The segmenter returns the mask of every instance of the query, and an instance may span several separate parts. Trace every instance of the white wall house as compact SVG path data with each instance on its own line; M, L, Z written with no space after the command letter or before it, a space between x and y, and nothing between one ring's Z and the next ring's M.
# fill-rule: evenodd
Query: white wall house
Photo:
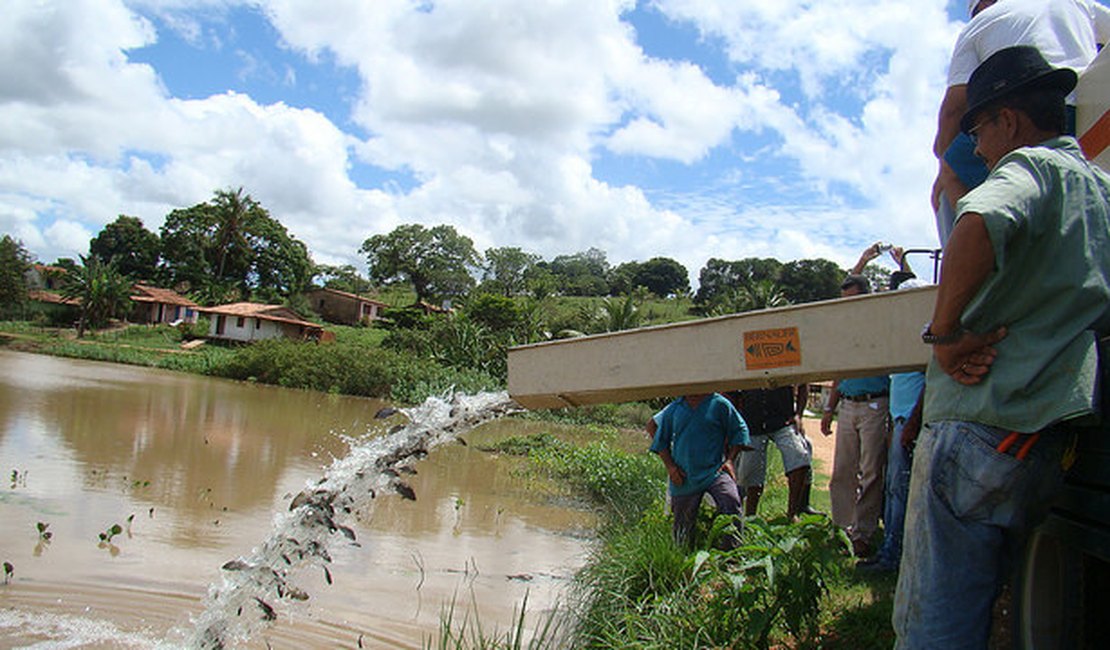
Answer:
M282 337L297 340L318 340L323 333L323 328L318 324L303 320L298 314L287 307L246 302L242 302L199 309L210 318L208 338L240 342L247 342Z

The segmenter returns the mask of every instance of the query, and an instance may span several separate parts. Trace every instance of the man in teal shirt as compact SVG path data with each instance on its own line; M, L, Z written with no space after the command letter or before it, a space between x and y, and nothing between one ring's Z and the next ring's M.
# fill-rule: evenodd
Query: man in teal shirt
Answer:
M717 393L688 395L675 400L654 417L655 431L650 450L658 454L667 469L674 522L673 529L676 542L682 545L691 545L699 505L704 494L708 492L713 499L719 513L740 517L740 503L733 462L741 449L750 447L749 432L745 422L730 401ZM734 547L738 540L729 538L725 544Z
M977 141L976 151L992 170L986 181L958 202L959 216L945 251L933 318L921 337L934 348L927 374L924 415L927 426L919 438L912 474L903 552L893 620L900 650L935 648L986 648L993 601L1008 575L1007 552L1020 549L1059 488L1063 453L1074 437L1067 429L1096 412L1097 337L1110 333L1110 178L1085 160L1074 137L1064 136L1064 97L1077 83L1074 71L1051 68L1035 48L1014 46L993 54L972 74L967 87L969 107L960 127Z

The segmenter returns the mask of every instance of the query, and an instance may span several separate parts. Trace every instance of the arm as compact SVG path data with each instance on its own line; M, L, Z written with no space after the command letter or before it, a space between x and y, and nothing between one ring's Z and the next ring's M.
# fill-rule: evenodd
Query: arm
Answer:
M912 450L916 442L920 429L924 398L924 390L922 390L909 417L905 422L901 434L900 443L904 449Z
M806 407L808 403L809 391L809 385L804 383L796 386L795 401L795 427L797 432L804 437L805 436L804 423L804 415Z
M664 449L657 453L665 467L671 482L677 486L683 485L685 478L685 474L681 468L676 464L668 449Z
M861 274L866 265L880 255L881 251L881 244L877 242L870 246L862 252L860 257L856 264L849 273L857 275Z
M840 400L840 395L837 384L834 380L834 384L830 394L828 403L824 406L823 415L821 422L821 430L823 435L828 436L832 434L832 429L831 427L832 419Z
M942 101L938 116L938 127L933 146L934 154L938 159L942 157L944 153L960 131L960 121L967 107L966 83L949 86Z
M941 278L930 328L933 334L943 336L961 329L960 318L964 309L981 287L994 268L994 248L982 217L977 213L965 213L959 218L946 247L941 267ZM1006 336L1005 327L984 334L964 332L952 343L934 345L934 355L944 372L963 384L977 384L988 373L997 353L991 346Z

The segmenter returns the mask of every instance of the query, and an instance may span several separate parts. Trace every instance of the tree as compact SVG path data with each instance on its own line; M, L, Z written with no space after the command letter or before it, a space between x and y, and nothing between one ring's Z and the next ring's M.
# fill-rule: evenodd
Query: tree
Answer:
M527 277L529 272L542 259L538 254L528 253L517 247L488 248L485 255L486 264L485 269L485 279L494 281L502 290L505 296L513 296L522 294L527 288Z
M367 258L371 278L383 284L410 282L419 300L433 302L443 298L463 295L474 286L474 279L470 272L480 264L480 258L469 238L459 234L451 225L441 225L428 229L418 224L401 225L388 234L373 236L365 240L360 250Z
M285 227L240 188L236 191L218 190L213 201L170 212L161 230L163 276L172 284L187 283L191 291L210 300L222 300L235 293L244 296L254 294L270 301L302 291L311 280L315 268L305 245L289 234Z
M555 276L558 288L566 295L589 296L604 296L610 293L608 278L610 269L605 252L595 248L591 248L584 252L556 257L547 265L547 269Z
M115 221L106 225L89 243L89 255L104 263L115 261L119 272L136 280L152 280L155 276L159 257L160 241L156 234L146 229L139 218L120 214Z
M699 289L693 301L704 309L708 309L740 287L749 287L762 280L777 280L783 267L782 263L772 258L747 258L736 261L729 261L716 258L711 258L699 273Z
M0 237L0 309L8 309L22 306L27 301L27 274L32 263L32 258L20 241L6 234Z
M316 266L314 279L322 283L324 287L361 295L371 292L374 288L370 280L361 275L353 265L348 264L339 266L320 265Z
M609 274L608 280L610 288L610 294L616 296L629 294L637 286L636 281L636 277L641 267L641 263L634 261L629 261L618 265L611 270Z
M797 304L840 297L839 288L845 274L843 270L833 262L825 259L804 259L787 263L783 266L778 279L778 283L788 301L792 304Z
M659 297L666 297L672 295L687 295L690 289L687 269L677 261L667 257L655 257L639 265L636 269L634 276L634 286L644 286L653 294Z
M112 318L124 315L130 306L131 281L116 269L114 262L105 263L90 255L89 257L81 256L81 265L67 277L67 281L62 291L63 296L80 301L80 314L77 333L78 338L82 338L87 327L102 327Z

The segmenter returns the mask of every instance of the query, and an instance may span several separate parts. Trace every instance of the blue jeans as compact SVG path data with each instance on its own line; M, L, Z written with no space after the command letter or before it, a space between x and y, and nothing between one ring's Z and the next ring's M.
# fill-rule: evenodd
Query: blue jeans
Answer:
M890 447L888 451L885 479L884 530L883 543L876 557L877 563L884 568L897 569L901 558L904 524L909 488L913 455L911 451L904 448L900 442L905 422L904 417L895 420Z
M1041 520L1062 481L1061 459L1071 436L1046 430L1024 459L1015 457L1025 438L1003 453L996 449L1009 432L972 422L948 421L933 423L922 431L915 450L902 559L895 597L893 620L899 650L964 649L982 650L987 647L994 598L1011 573L1009 559L1021 551L1029 531Z

